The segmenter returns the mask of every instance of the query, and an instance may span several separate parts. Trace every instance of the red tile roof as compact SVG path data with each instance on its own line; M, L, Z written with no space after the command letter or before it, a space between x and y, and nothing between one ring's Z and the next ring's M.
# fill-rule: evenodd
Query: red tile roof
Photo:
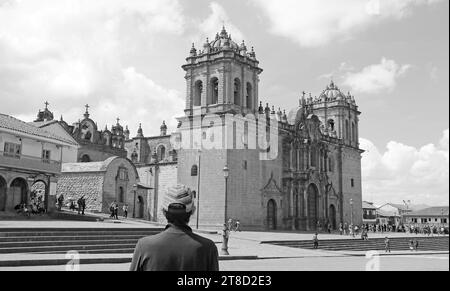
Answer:
M4 114L0 114L0 128L11 130L17 132L35 136L43 138L52 139L57 141L66 143L76 145L73 141L66 139L49 132L20 120L11 116Z

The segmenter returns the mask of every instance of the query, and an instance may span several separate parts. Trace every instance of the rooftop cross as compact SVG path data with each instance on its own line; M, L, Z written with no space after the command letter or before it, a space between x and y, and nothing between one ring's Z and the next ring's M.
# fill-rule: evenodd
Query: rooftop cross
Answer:
M87 112L89 111L87 110L91 107L87 104L85 105L86 111Z
M45 104L45 109L48 109L49 102L47 101L43 104Z
M118 118L117 116L117 124L119 124L120 120L119 116Z

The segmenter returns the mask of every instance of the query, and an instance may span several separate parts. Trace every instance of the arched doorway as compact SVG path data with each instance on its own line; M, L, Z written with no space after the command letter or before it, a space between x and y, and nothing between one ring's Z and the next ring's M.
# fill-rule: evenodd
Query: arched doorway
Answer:
M7 193L6 195L7 189L7 184L5 179L1 176L0 177L0 211L5 211L6 209L6 201Z
M144 200L142 196L138 196L138 209L137 218L143 218L144 216Z
M30 201L34 201L36 203L40 204L45 207L46 196L46 192L47 188L46 183L43 183L45 182L38 180L40 181L36 181L31 187L30 196Z
M276 203L274 200L269 200L267 207L267 221L268 229L270 230L274 230L277 228L276 213L277 212Z
M336 223L336 209L334 205L330 205L329 208L329 219L333 230L335 230L337 226Z
M14 179L10 186L11 190L13 205L11 206L15 207L17 205L24 203L28 203L28 185L26 181L22 178L17 178L15 179Z
M87 163L91 162L91 160L89 156L90 155L86 155L86 154L81 157L81 162L83 163Z
M307 196L308 206L307 204L308 209L309 229L316 229L317 225L318 217L318 190L316 185L312 184L308 187L308 198Z

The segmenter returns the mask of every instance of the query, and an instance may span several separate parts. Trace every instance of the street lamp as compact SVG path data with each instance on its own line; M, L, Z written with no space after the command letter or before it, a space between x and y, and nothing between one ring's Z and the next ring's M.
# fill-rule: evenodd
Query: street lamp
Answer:
M227 222L227 199L228 185L229 169L227 165L224 166L223 172L225 180L225 205L224 216L223 237L223 242L221 252L222 255L229 255L228 248L229 230L230 232Z
M136 200L137 188L138 188L137 184L134 184L133 187L134 196L133 209L133 218L136 218L136 210L135 212L136 206Z

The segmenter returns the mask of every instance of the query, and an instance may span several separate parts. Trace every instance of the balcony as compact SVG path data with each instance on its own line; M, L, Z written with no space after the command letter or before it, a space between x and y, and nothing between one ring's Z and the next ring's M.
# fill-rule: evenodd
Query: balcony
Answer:
M0 151L0 167L4 167L8 168L24 170L42 173L60 174L61 170L61 163L58 161L56 161L18 154L12 154Z

